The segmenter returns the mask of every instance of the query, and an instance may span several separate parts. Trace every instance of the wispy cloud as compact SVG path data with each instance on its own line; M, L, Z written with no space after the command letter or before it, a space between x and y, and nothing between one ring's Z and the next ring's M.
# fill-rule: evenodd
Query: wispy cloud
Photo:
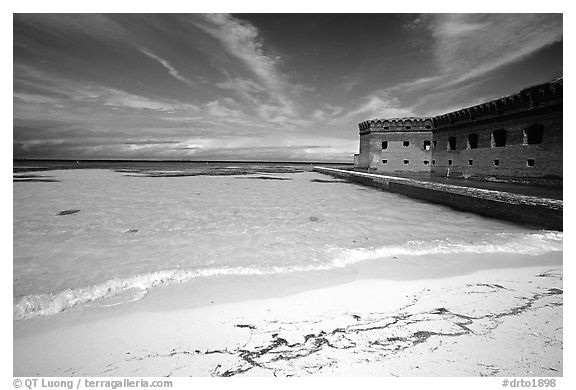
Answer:
M436 18L431 27L433 34L437 39L435 49L437 59L446 73L456 76L451 83L456 83L480 76L503 66L519 60L553 43L561 40L563 26L561 14L465 14L463 15L440 15Z
M215 85L220 88L234 91L237 93L249 102L254 104L258 104L261 99L268 94L268 93L265 87L251 79L246 79L238 77L233 78L229 78L225 81L216 83Z
M286 75L279 70L277 58L271 56L265 53L263 42L256 27L249 23L227 14L211 14L202 16L195 24L221 43L228 54L241 62L244 66L256 79L236 77L231 77L225 72L229 80L215 84L221 88L234 90L242 96L249 102L260 107L254 107L263 119L278 123L287 123L286 118L295 119L298 115L291 95L307 90L305 86L291 83ZM267 95L268 99L264 99L263 95Z
M396 97L399 101L392 105L408 107L399 111L403 114L415 115L428 115L462 107L462 105L471 105L492 97L486 91L474 92L473 87L480 87L491 80L499 69L520 61L546 47L562 40L562 14L423 14L402 26L412 33L416 31L430 37L431 59L427 74L420 73L419 77L377 90L352 112L364 111L368 114L375 111L373 109L390 103L390 96ZM386 108L378 111L382 117L385 112L399 112L391 107Z
M349 110L343 116L344 119L360 118L361 117L365 119L370 118L399 117L414 115L411 108L402 106L398 100L398 99L390 97L386 91L377 91L377 92L364 98L362 102L353 109Z
M179 71L175 68L165 59L158 56L152 52L143 48L139 50L147 56L155 60L160 63L163 67L167 69L170 75L176 79L181 81L188 85L192 86L196 84L195 83L182 75L181 75Z
M50 36L56 36L60 38L68 38L72 36L76 37L80 35L105 42L116 42L121 41L126 42L131 39L131 35L121 24L117 23L111 15L89 13L81 14L70 14L64 18L62 14L50 13L41 13L35 14L31 13L23 14L14 13L14 20L16 24L24 23L41 30L43 34Z
M231 159L236 160L249 158L255 160L295 160L308 161L312 160L337 161L343 161L350 160L357 146L355 141L333 139L311 140L300 140L294 143L289 140L265 139L256 139L252 138L234 142L226 142L214 143L208 140L190 143L186 150L188 157L196 159L209 159L217 156L221 159Z
M157 99L153 99L125 92L117 89L101 87L93 87L79 91L87 95L81 98L88 100L93 100L98 101L107 106L122 108L128 108L142 110L142 109L158 111L173 111L184 108L196 110L196 107L191 105L173 101L173 102Z
M229 100L221 101L216 100L206 103L204 106L206 111L211 115L222 119L231 120L237 120L241 119L245 117L244 113L240 110L230 107L232 100L228 99Z
M344 107L340 106L337 106L329 104L325 104L322 108L323 109L317 109L313 111L312 116L314 119L319 120L324 120L333 118L338 116L343 111Z
M441 83L446 81L447 76L443 75L438 75L436 76L424 77L409 81L397 84L392 87L388 88L389 92L399 91L406 92L417 91L422 89L428 87L436 85L441 85Z
M71 103L83 103L118 108L125 108L137 110L147 110L167 112L176 110L197 111L198 107L191 103L174 100L139 95L121 90L92 83L82 83L39 70L34 67L19 65L15 67L19 77L15 77L14 98L19 100L22 104L67 106L69 110L74 108ZM36 93L32 93L19 90L28 85L33 85Z
M433 54L438 73L396 86L396 90L415 90L427 88L440 88L454 85L477 78L497 69L520 60L555 42L562 41L563 22L561 14L436 14L417 17L413 22L404 26L411 29L419 28L431 32L433 40Z
M202 21L196 25L202 29L222 43L229 53L242 61L250 71L254 73L265 86L270 90L281 92L285 85L285 79L277 70L275 64L275 60L264 53L263 44L259 36L258 29L249 23L233 17L227 14L210 14L203 16Z

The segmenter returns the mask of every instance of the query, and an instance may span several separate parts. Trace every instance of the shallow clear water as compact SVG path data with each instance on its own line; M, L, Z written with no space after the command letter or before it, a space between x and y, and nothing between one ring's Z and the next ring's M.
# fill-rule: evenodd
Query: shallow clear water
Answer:
M216 167L151 166L144 169L70 169L33 172L33 181L14 181L14 318L19 319L57 313L70 307L127 293L136 296L155 286L218 274L266 274L334 268L369 259L389 257L400 254L507 252L533 254L562 249L562 233L537 231L358 185L341 181L295 166L291 167L223 164ZM14 175L30 180L31 172L24 171ZM63 210L79 210L76 214L58 215Z

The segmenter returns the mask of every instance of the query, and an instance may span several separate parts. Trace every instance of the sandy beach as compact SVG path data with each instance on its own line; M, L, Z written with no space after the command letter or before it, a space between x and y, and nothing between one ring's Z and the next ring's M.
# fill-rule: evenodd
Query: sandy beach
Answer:
M532 256L512 254L465 254L398 257L392 261L372 260L337 270L266 276L221 276L155 289L140 301L114 306L95 306L76 308L57 315L14 322L14 376L324 376L563 376L562 279L562 252L552 252L544 255Z

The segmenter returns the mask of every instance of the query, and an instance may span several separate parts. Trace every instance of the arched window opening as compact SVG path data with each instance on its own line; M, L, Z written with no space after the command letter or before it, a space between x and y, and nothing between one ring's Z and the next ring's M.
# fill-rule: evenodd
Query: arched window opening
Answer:
M491 146L494 147L502 147L506 146L507 134L506 130L502 129L498 129L500 130L495 130L492 134Z
M523 144L526 145L538 144L542 143L543 137L543 132L544 126L541 124L534 124L523 130Z
M467 138L467 149L474 149L478 148L478 135L476 134L469 134Z

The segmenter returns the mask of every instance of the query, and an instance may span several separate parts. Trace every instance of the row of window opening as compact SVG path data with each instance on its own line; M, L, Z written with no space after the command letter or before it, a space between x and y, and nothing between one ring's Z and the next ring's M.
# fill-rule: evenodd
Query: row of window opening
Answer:
M523 130L523 145L541 144L543 140L543 125L539 124L535 124ZM492 132L491 137L491 147L503 147L507 145L507 131L503 129L499 129ZM479 144L479 136L475 133L467 135L467 144L466 149L477 149ZM457 146L457 136L452 136L448 138L447 147L447 151L456 150ZM435 148L437 147L437 141L424 140L423 146L425 150L430 150L431 146ZM388 148L388 141L382 141L382 148L383 150ZM405 147L409 147L410 141L404 139L403 146Z
M424 149L426 150L430 150L431 146L431 141L427 140L425 140L423 144ZM388 141L382 141L381 148L384 150L388 148ZM403 144L403 147L409 147L410 145L410 141L406 140L404 140L402 144ZM434 146L436 146L436 141L434 141Z
M535 165L535 159L527 159L526 164L527 167L534 167ZM500 166L500 160L498 159L494 159L492 163L495 166ZM468 160L468 166L473 166L473 160ZM448 160L448 165L451 166L453 165L453 160ZM434 165L434 161L433 159L433 163Z
M535 160L533 159L528 159L526 165L529 167L534 167L535 165ZM498 159L494 159L493 161L493 165L496 166L500 166L500 160ZM427 160L423 160L423 164L425 165L429 165L431 161ZM410 161L406 159L402 161L405 165L409 165ZM468 166L473 166L473 160L468 160ZM451 166L453 165L453 160L449 159L448 161L448 165ZM382 163L387 165L388 161L388 160L383 158ZM432 160L432 165L435 165L435 160Z
M543 125L539 124L535 124L523 130L523 145L528 145L541 144L543 140ZM491 137L491 148L499 147L503 147L507 145L507 131L504 129L499 129L492 132ZM466 149L477 149L479 144L479 136L475 133L467 135L467 142ZM447 150L456 150L457 142L457 137L453 136L448 138Z

